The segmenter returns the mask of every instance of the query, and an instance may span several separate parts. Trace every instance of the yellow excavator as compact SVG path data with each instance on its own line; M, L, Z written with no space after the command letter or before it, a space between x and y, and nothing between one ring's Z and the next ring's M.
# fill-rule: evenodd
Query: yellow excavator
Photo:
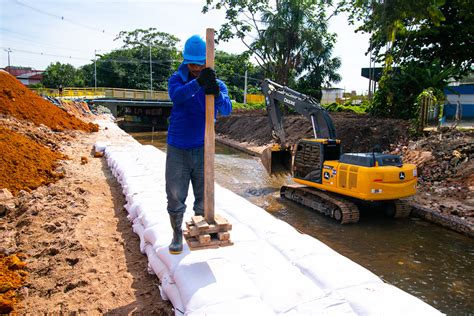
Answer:
M280 191L280 196L311 208L333 218L342 224L359 222L359 205L368 204L382 209L389 215L397 218L410 216L411 207L402 199L416 194L417 170L415 164L403 164L401 157L396 155L384 154L379 150L366 153L342 153L341 141L337 139L333 122L327 110L315 99L267 79L261 85L275 143L264 150L261 156L262 163L269 174L273 175L292 171L293 179L298 185L284 185ZM303 139L293 145L287 144L282 118L282 110L286 107L306 117L312 124L314 135L313 139Z

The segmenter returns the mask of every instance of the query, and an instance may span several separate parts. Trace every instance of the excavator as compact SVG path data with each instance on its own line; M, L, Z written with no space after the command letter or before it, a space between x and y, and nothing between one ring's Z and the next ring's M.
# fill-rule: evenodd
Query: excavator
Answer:
M296 185L286 185L281 187L280 193L281 197L294 201L335 219L342 224L359 222L359 207L365 205L384 210L387 215L397 218L409 216L411 208L403 198L416 195L417 171L415 164L404 164L400 156L382 153L376 146L370 153L343 153L341 143L337 138L333 122L327 110L314 98L298 92L265 78L261 85L271 126L274 143L262 152L261 160L268 174L273 175L291 172ZM300 140L294 145L289 144L286 138L282 119L286 107L309 119L313 127L314 138Z

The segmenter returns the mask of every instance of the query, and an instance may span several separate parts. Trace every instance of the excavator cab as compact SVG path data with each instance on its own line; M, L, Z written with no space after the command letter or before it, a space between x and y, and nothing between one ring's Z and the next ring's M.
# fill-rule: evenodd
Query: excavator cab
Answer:
M273 175L284 174L291 172L292 164L292 152L291 147L283 147L277 144L275 144L263 150L261 157L261 161L266 170L269 175Z

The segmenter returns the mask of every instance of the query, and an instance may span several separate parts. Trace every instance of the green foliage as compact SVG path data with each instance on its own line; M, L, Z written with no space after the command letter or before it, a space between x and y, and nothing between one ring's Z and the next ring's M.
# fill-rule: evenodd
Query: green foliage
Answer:
M246 103L248 104L241 103L234 101L232 101L232 103L233 109L244 110L264 110L266 107L267 106L263 103Z
M43 75L42 83L45 87L49 88L53 88L57 89L61 84L63 88L64 87L84 87L84 78L82 72L77 70L75 67L70 64L61 64L60 62L56 62L49 65L46 69Z
M449 77L459 79L470 72L474 59L474 31L474 7L471 0L387 0L383 1L361 0L342 0L346 10L350 12L352 21L358 20L363 25L358 29L371 34L369 51L374 55L374 60L385 63L384 73L379 83L379 89L376 93L370 112L377 115L410 119L416 118L417 108L416 98L423 91L431 88L438 91L442 90L446 84Z
M376 93L370 108L370 113L379 116L408 119L412 119L417 116L418 110L417 98L424 90L429 89L436 92L438 99L443 95L443 89L447 84L449 80L457 70L454 66L446 68L439 63L425 64L418 64L408 65L398 68L397 71L390 71L383 75L379 83L379 88Z
M349 101L342 105L335 102L324 106L328 111L333 112L353 112L359 114L366 114L368 111L369 107L369 103L368 101L364 101L359 105L354 105Z
M245 72L247 69L248 85L248 93L253 93L249 91L259 91L258 83L264 79L263 74L260 68L254 66L249 60L249 55L244 53L240 55L217 51L215 55L215 68L219 79L223 80L228 88L231 99L243 101L244 88L245 84Z
M39 89L44 88L44 85L40 82L41 83L31 84L27 86L30 88L35 89Z
M97 86L138 89L150 89L150 51L151 49L153 90L167 90L167 81L170 76L176 69L179 63L177 60L180 58L176 46L179 39L172 35L158 31L154 28L150 28L146 30L140 29L129 32L121 31L115 40L122 40L124 44L122 48L99 56L97 63ZM81 68L88 86L94 86L94 62Z
M249 52L263 69L265 76L281 84L294 86L299 77L302 83L300 87L309 94L314 94L313 87L319 87L330 82L336 82L341 79L336 72L340 65L340 59L331 57L336 36L327 31L327 12L329 1L318 1L296 0L285 1L277 0L275 4L266 1L244 0L208 0L203 9L204 14L213 9L225 9L227 22L222 25L217 36L218 40L227 41L235 37L240 39L247 47ZM253 39L248 42L248 38Z

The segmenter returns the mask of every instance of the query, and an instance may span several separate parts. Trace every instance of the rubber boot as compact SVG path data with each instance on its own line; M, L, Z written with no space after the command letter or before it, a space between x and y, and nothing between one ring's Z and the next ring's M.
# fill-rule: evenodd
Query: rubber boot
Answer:
M171 225L173 230L173 238L171 243L169 246L169 250L170 254L179 254L182 252L183 246L182 226L183 218L183 213L178 213L174 214L169 214L170 218Z

